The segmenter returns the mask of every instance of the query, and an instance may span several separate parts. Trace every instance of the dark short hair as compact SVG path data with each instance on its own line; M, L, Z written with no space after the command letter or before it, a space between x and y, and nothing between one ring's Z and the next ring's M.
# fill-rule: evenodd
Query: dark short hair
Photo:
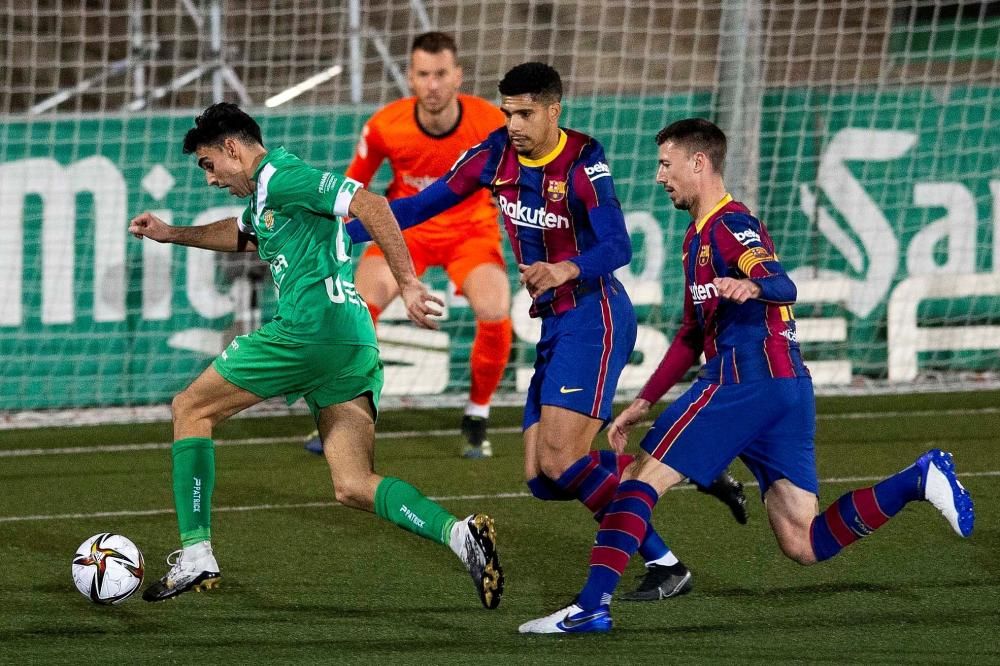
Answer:
M553 103L561 100L562 92L562 84L560 74L552 67L542 62L528 62L516 66L507 72L498 85L499 92L504 96L529 95L536 101L547 103Z
M656 142L658 146L671 141L685 148L689 154L695 152L703 152L708 156L716 172L723 173L727 149L727 140L723 131L713 123L705 119L699 118L689 118L674 122L660 130L656 136Z
M457 56L457 45L453 37L447 34L441 32L431 31L416 36L412 42L411 53L418 50L433 54L450 51Z
M195 118L195 127L189 129L184 138L183 149L184 154L192 154L201 146L221 145L224 139L232 137L249 146L256 144L263 145L261 131L257 122L233 103L220 102L210 106L201 114Z

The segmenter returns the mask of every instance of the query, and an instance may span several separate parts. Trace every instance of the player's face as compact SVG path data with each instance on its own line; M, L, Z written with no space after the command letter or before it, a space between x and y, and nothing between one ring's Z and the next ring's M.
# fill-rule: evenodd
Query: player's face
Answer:
M222 189L228 189L233 196L242 197L250 196L252 189L252 183L246 176L236 153L237 149L232 139L226 139L222 146L201 146L196 150L197 164L205 172L207 184Z
M408 78L411 90L421 108L428 113L435 114L445 111L455 100L462 81L462 68L457 64L454 52L447 50L437 53L416 50L412 52Z
M683 210L690 210L695 202L693 197L696 193L695 180L695 155L689 155L687 150L671 141L666 141L658 147L658 166L656 174L656 182L661 185L670 198L676 209Z
M513 147L518 154L534 159L542 157L556 146L559 135L558 120L562 105L558 102L547 104L533 99L530 94L511 96L503 96L500 107L506 118L506 125Z

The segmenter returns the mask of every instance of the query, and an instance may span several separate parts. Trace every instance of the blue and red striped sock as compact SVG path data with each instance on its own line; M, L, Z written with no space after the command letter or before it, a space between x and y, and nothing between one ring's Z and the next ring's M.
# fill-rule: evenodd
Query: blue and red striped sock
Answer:
M609 604L614 591L631 557L637 550L644 537L654 507L658 499L657 492L649 485L639 480L629 480L621 483L602 520L591 554L589 576L577 599L577 604L586 610L592 610L602 605Z
M810 537L816 561L824 561L838 554L842 549L876 530L899 512L909 502L921 499L921 471L915 464L871 487L854 490L842 496L814 519L810 531Z
M617 490L622 471L634 460L634 456L627 454L618 454L610 450L593 451L576 462L555 482L542 474L528 481L529 488L534 496L540 499L551 501L563 501L578 499L590 509L599 523L602 519L604 512ZM640 554L646 562L656 561L666 556L671 551L650 523L647 528L645 537L639 549ZM614 477L612 485L604 486L609 475ZM598 496L594 497L592 491L595 487L602 490ZM581 488L583 493L591 493L587 502L581 494Z

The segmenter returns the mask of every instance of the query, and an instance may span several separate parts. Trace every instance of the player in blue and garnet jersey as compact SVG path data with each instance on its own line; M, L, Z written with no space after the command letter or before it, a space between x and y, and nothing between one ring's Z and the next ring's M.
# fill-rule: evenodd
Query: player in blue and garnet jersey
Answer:
M707 359L692 387L658 417L641 443L643 454L624 471L616 494L605 510L592 552L588 580L573 605L520 626L521 633L606 632L612 627L609 605L623 570L643 539L653 507L666 490L687 478L704 484L739 456L757 478L770 522L782 552L804 566L831 558L846 546L879 528L911 501L927 500L940 510L959 536L969 536L974 526L973 500L956 478L951 455L936 449L926 452L912 465L872 487L849 492L818 516L818 485L814 456L815 406L812 383L800 354L791 307L797 290L783 269L764 225L726 192L722 176L726 147L725 134L708 120L687 119L669 125L657 134L659 165L656 178L678 209L689 211L693 220L685 236L682 255L686 284L683 323L661 363L635 401L615 419L607 435L614 451L623 452L629 432L704 353Z
M579 500L599 519L617 489L621 471L633 458L608 451L591 451L592 440L611 418L615 387L634 347L637 324L630 299L612 272L631 261L631 243L603 149L593 137L559 126L562 86L558 72L546 64L534 62L513 67L499 84L506 124L464 153L448 173L415 196L391 201L394 213L404 229L430 218L484 188L495 195L521 274L521 282L532 296L531 315L542 319L542 331L524 413L525 471L531 493L544 500ZM639 601L664 599L689 590L691 574L649 526L640 551L648 566L646 577L630 598ZM729 505L739 521L746 522L742 487L725 474L716 474L702 485Z

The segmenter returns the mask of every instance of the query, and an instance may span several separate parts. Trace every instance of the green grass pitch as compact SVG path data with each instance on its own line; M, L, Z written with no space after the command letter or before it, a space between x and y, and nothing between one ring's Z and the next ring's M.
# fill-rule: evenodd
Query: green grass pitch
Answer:
M911 505L887 526L828 563L805 569L780 556L754 487L749 487L751 524L741 528L714 499L686 489L671 491L657 507L654 521L671 547L695 573L692 594L657 603L613 605L616 630L606 636L522 637L517 624L568 603L583 581L596 524L578 503L542 503L525 495L517 409L497 411L493 460L462 461L458 435L397 436L400 431L427 431L458 424L457 411L385 413L375 462L380 473L404 477L461 517L477 509L494 515L508 587L500 610L483 611L463 568L450 552L365 514L334 505L326 465L301 447L301 435L311 428L307 418L238 419L219 429L213 522L214 542L224 576L220 589L155 605L133 598L119 607L95 607L76 591L69 573L72 554L81 541L99 531L115 531L131 537L146 554L147 582L163 574L165 555L178 546L170 484L169 424L0 432L0 663L372 663L390 658L398 663L613 664L710 663L998 663L1000 618L1000 393L977 393L821 399L817 459L823 507L850 488L863 486L897 470L931 446L949 449L976 503L977 528L969 540L958 538L929 504ZM641 566L633 562L622 584L632 586ZM738 462L732 470L744 482L751 476ZM118 444L163 444L122 451Z

